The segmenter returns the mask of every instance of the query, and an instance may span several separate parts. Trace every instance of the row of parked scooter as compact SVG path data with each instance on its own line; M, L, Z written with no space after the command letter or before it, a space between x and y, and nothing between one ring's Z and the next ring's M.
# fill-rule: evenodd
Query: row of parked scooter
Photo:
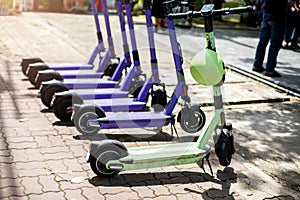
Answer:
M226 123L225 118L222 98L221 87L225 79L225 73L223 61L216 51L213 30L213 17L233 13L249 12L251 7L215 10L212 4L204 5L200 11L189 11L185 13L173 13L174 8L180 6L193 7L185 2L173 0L164 3L169 35L177 78L177 85L168 101L165 86L159 78L159 67L156 55L151 9L151 0L144 0L144 13L146 17L146 22L150 54L151 72L147 77L142 70L136 40L130 0L117 0L117 12L121 31L124 55L118 58L115 53L106 0L101 0L109 46L105 49L95 0L91 0L98 41L87 63L45 63L38 57L24 57L21 64L23 73L35 87L40 90L41 98L44 105L52 109L56 117L62 121L72 121L79 132L85 135L92 135L98 133L101 129L136 128L152 127L159 128L171 124L171 130L175 130L175 121L179 122L182 129L187 132L192 133L198 132L203 128L200 136L196 141L128 149L120 142L115 140L108 140L93 142L87 157L92 169L98 176L107 177L115 175L121 170L136 169L194 163L209 157L210 148L207 143L211 136L215 136L215 149L221 165L229 166L234 149L233 144L232 126ZM174 19L184 17L202 17L204 20L207 48L196 55L191 62L191 73L195 80L200 84L213 87L215 112L206 123L205 115L201 108L200 104L192 104L188 94L188 87L186 83L182 66L183 60L180 46L177 40ZM182 108L176 116L173 112L179 99L183 100ZM130 51L126 31L125 16L128 26L132 50ZM146 105L150 95L152 109ZM95 67L94 62L99 54L99 63ZM122 81L121 76L125 76Z

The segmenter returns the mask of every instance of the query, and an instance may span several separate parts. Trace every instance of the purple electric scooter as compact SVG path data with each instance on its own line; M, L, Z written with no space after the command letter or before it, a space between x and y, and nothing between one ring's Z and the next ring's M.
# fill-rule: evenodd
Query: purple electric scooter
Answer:
M116 57L114 47L111 31L108 11L106 1L102 0L103 8L103 12L105 20L108 39L109 48L107 53L102 57L99 65L97 70L84 70L80 69L78 70L63 70L57 71L52 69L46 70L39 70L38 64L34 64L34 66L30 65L28 75L30 81L36 88L40 87L41 82L45 81L54 80L52 79L60 80L69 85L67 86L73 88L73 86L76 82L76 86L83 85L80 87L86 88L90 88L89 85L85 86L85 82L89 83L89 82L93 80L82 80L85 79L94 79L93 82L97 82L96 79L100 78L104 75L108 75L112 76L114 72L118 66L119 59ZM117 84L108 84L106 80L98 80L98 87L102 88L100 82L103 82L104 88L111 87L115 87ZM95 1L91 0L91 4L93 5L94 13L98 13L95 6ZM121 77L116 77L115 80L109 80L112 81L118 82ZM123 66L119 66L118 70L122 72L124 68ZM117 61L112 64L113 60ZM98 22L98 28L100 26ZM42 62L41 65L45 65Z
M30 82L38 88L43 81L47 81L55 79L61 81L65 79L91 78L101 78L105 76L113 77L115 70L118 76L114 76L110 81L119 81L122 75L122 70L131 65L120 65L120 59L116 57L112 38L109 20L108 12L105 4L104 7L103 11L107 30L109 49L106 55L102 57L99 65L97 70L81 70L83 69L75 70L65 70L59 71L51 69L45 70L39 70L35 78L33 76L33 72L29 74L29 78ZM96 5L95 0L91 0L91 5L94 13L98 13ZM99 22L97 22L98 29L100 30ZM102 38L101 34L99 37ZM95 19L99 20L97 17Z
M43 82L40 92L41 94L41 99L44 105L50 108L54 104L58 103L62 105L62 107L68 106L73 104L72 101L78 103L83 104L82 98L83 100L92 99L101 99L122 98L130 96L137 97L139 91L144 83L146 79L146 75L142 73L140 64L139 53L137 49L136 39L135 34L130 2L126 0L125 5L126 13L131 41L132 51L133 64L130 69L122 83L120 88L108 89L102 89L97 88L93 89L79 89L69 90L62 82L53 80L50 85L46 82ZM125 26L125 22L122 14L122 17L119 13L120 20L122 21L121 26L123 43L126 44L123 49L129 50L127 43ZM129 62L129 54L127 54L127 62ZM55 97L52 101L52 97L55 92ZM65 112L65 108L61 111ZM119 75L115 73L114 75ZM69 119L70 117L66 118Z
M189 96L187 92L188 88L186 84L182 64L182 59L180 50L176 37L174 22L173 20L168 20L168 24L169 36L171 44L178 82L174 90L170 100L164 110L159 112L152 112L148 111L140 112L106 112L100 108L87 106L83 106L75 104L74 107L75 111L74 122L76 129L81 133L85 135L90 135L98 133L102 129L132 128L161 127L171 124L171 130L175 129L176 135L177 133L175 126L175 115L173 111L180 97L183 101L183 107L178 116L177 120L180 124L183 130L187 132L194 133L200 130L205 125L205 114L200 108L199 104L195 105L191 105ZM149 8L151 4L151 0L145 0L144 5Z
M95 99L85 100L83 106L89 105L101 108L106 112L133 111L138 111L145 110L147 101L149 94L150 89L152 88L151 93L152 98L156 99L151 101L154 103L155 101L154 109L162 108L167 104L167 99L163 84L160 83L156 56L155 47L154 36L152 28L153 28L153 23L152 23L150 6L145 7L145 11L150 51L151 63L151 67L152 71L149 77L143 85L142 89L138 92L137 98L131 98L127 97L122 98L100 99ZM55 98L53 105L53 110L56 117L63 121L64 119L70 121L71 117L70 112L71 114L72 103L76 103L75 100L79 102L83 101L79 95L73 94L73 96L65 97L65 99L61 98ZM122 4L121 0L117 0L117 9L118 13L122 13ZM162 86L155 90L153 88L154 84L156 86ZM57 96L61 95L56 93ZM74 116L75 119L76 112Z
M97 37L98 41L96 45L86 63L44 63L42 59L38 57L32 57L34 56L27 57L23 57L21 64L23 74L28 77L28 73L29 65L32 64L36 63L37 64L31 66L34 70L33 66L37 65L35 70L51 69L58 70L56 71L65 70L79 70L77 69L86 70L91 70L95 67L94 66L93 64L98 54L100 55L100 59L102 58L101 53L105 52L105 48L104 45L98 17L98 12L95 3L92 3L93 0L91 2L96 29L97 33ZM34 73L33 76L35 76ZM34 77L31 78L34 79Z

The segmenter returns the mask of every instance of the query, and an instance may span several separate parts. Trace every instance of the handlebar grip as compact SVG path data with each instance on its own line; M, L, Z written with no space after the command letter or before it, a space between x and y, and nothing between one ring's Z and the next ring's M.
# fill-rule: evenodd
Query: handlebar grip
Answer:
M223 15L234 14L238 14L250 12L253 12L253 7L251 6L246 6L248 7L244 7L228 8L224 8L219 10L215 10L213 13L214 16Z
M181 13L173 13L168 15L168 18L171 19L178 19L185 18L192 15L194 13L191 11L187 11L189 12Z

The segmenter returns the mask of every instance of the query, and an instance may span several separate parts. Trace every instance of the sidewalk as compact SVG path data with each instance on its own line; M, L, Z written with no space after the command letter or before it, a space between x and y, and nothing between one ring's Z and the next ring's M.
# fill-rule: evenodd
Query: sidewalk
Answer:
M170 137L170 127L164 127L162 133L157 133L151 129L124 130L103 130L99 136L88 138L81 136L74 127L59 123L52 112L47 112L38 97L38 91L33 89L18 65L23 56L36 55L48 61L73 61L78 62L86 60L96 40L93 21L91 16L45 13L24 13L20 16L0 17L0 142L0 199L77 199L177 199L299 199L299 159L300 104L299 100L228 70L224 93L225 101L233 104L226 104L226 119L233 124L236 143L236 151L230 167L224 169L219 164L213 151L211 156L214 178L204 173L196 164L125 172L112 179L97 179L85 161L89 139L96 140L102 138L102 134L107 134L107 137L120 139L128 147L158 144L177 141L176 137ZM169 55L161 50L167 49L165 36L156 39L157 51L163 52L159 55L161 78L166 84L169 96L174 83ZM195 84L185 67L191 98L196 102L211 103L210 90ZM137 29L138 43L140 47L147 47L147 38L143 29ZM184 133L176 123L180 138L184 141L192 141L196 135ZM118 34L114 39L117 52L121 52L121 38ZM148 62L150 54L141 48L141 56L144 62ZM111 18L112 30L118 30L117 16ZM186 60L194 53L183 46ZM203 108L208 116L211 110L209 106ZM247 104L255 99L263 103ZM179 29L180 38L185 37ZM276 103L267 103L271 98ZM277 102L283 98L287 102ZM240 64L233 59L233 64Z

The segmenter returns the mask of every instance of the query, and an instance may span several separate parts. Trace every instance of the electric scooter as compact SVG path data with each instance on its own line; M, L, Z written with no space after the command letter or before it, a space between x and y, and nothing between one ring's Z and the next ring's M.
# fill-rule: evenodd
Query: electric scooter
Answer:
M53 79L60 80L66 82L70 85L72 85L76 82L77 87L82 84L82 85L86 85L83 83L87 81L83 79L93 79L96 83L96 79L100 79L104 75L108 75L112 76L116 68L122 72L125 66L118 65L120 59L116 57L114 47L110 26L109 16L106 4L106 1L102 1L103 7L103 14L105 19L106 27L108 38L109 49L107 53L102 57L99 65L97 70L81 70L83 69L75 70L66 70L56 71L52 69L46 70L40 70L39 64L34 64L34 66L30 65L29 66L28 76L31 83L38 89L42 81L48 81ZM115 80L110 80L118 82L121 76L115 78ZM98 87L102 88L99 86L102 81L98 80ZM94 0L90 0L92 4L95 4ZM118 62L111 63L113 60L117 60ZM107 82L103 79L104 84ZM94 13L97 13L96 9ZM44 65L43 63L40 65ZM114 87L115 85L111 86Z
M61 81L54 80L43 82L40 91L41 95L41 99L44 105L50 108L57 103L61 105L57 106L64 108L69 105L73 105L75 103L82 104L83 100L92 99L101 99L124 98L130 96L136 98L138 94L146 79L146 75L142 72L140 62L139 53L137 49L137 44L135 34L130 2L126 0L125 5L127 19L131 41L132 51L133 65L131 65L130 69L120 87L121 88L102 89L104 88L98 89L99 88L91 89L77 89L69 90ZM121 27L122 31L122 37L124 44L127 44L125 25L124 19L122 19L122 15L120 15L122 23ZM65 109L57 109L61 112L65 112ZM123 47L129 50L128 45ZM66 119L70 119L69 115ZM52 97L55 93L55 98ZM114 76L118 74L115 73Z
M149 94L151 88L151 96L156 99L151 101L156 104L152 106L156 109L166 106L167 101L167 97L164 88L164 84L160 84L158 69L156 54L155 49L154 36L152 28L153 27L152 20L151 9L150 5L144 8L144 12L146 16L146 21L148 34L149 44L150 49L151 65L152 72L148 77L142 88L139 92L136 98L131 98L127 97L122 98L100 99L95 99L87 100L83 101L79 95L73 94L73 96L66 96L59 98L55 98L52 108L55 115L58 118L62 121L66 120L69 121L71 120L72 108L72 102L75 103L74 98L78 102L84 102L82 107L96 110L102 108L105 112L134 111L138 111L145 110L147 101ZM123 13L121 0L117 0L117 13ZM55 93L55 96L59 96L60 94ZM76 112L73 118L76 118Z
M187 92L188 88L186 84L182 66L182 61L181 52L179 52L179 46L176 37L174 25L174 20L169 20L168 26L169 32L169 36L172 48L173 57L175 65L176 73L178 82L168 103L165 109L152 112L153 111L125 112L111 112L105 113L105 111L98 107L82 107L76 104L74 105L75 113L74 123L77 130L84 135L89 135L98 133L102 129L130 128L153 127L162 127L170 124L172 130L175 129L175 114L172 113L180 97L183 101L183 107L178 116L177 120L185 131L190 132L196 132L200 130L205 123L205 113L200 109L201 105L191 105L190 98ZM144 5L148 5L145 7L150 7L152 1L148 0L144 0Z
M222 15L235 14L252 11L251 6L245 7L215 10L213 4L207 4L202 7L201 11L176 14L169 14L172 10L172 4L176 3L176 0L166 2L166 12L168 15L168 26L172 18L193 17L202 17L204 21L207 48L195 55L191 63L191 73L194 79L200 84L208 86L212 86L214 98L214 112L202 130L197 140L193 142L171 143L171 144L147 146L143 147L126 148L122 143L116 140L104 140L96 142L91 142L89 151L86 157L94 173L101 177L111 177L123 170L132 170L159 167L197 163L199 163L203 167L204 160L207 160L212 173L211 166L209 160L209 154L212 148L208 145L208 141L214 134L215 144L215 149L219 162L223 166L228 166L235 151L233 142L234 138L232 134L232 125L227 123L225 119L221 89L225 75L224 65L221 58L216 51L213 28L213 17Z
M41 82L50 80L54 79L61 80L67 79L90 78L100 78L103 76L107 76L112 77L116 70L122 72L115 72L122 75L123 70L126 66L120 65L120 59L116 57L114 47L112 35L110 26L109 15L107 7L106 1L102 1L103 7L103 13L105 20L108 39L109 49L106 55L102 57L99 65L97 70L70 70L56 71L51 69L47 70L38 71L38 72L34 80L31 80L29 75L29 80L37 87L39 87ZM122 76L115 76L114 79L109 79L115 81L119 81ZM95 0L91 0L91 4L95 6ZM30 76L30 68L28 73ZM118 61L113 63L113 60Z
M28 73L29 65L32 64L32 74L29 78L33 80L34 80L37 72L37 70L53 69L58 71L63 70L79 70L77 69L86 70L91 70L95 67L94 66L93 64L98 54L100 55L100 61L102 57L101 53L105 53L105 49L103 41L102 34L100 27L98 16L97 8L94 3L91 2L91 7L92 5L94 19L97 33L97 37L98 41L96 45L86 63L44 63L42 59L41 58L32 56L28 57L23 57L21 64L23 74L28 77Z

